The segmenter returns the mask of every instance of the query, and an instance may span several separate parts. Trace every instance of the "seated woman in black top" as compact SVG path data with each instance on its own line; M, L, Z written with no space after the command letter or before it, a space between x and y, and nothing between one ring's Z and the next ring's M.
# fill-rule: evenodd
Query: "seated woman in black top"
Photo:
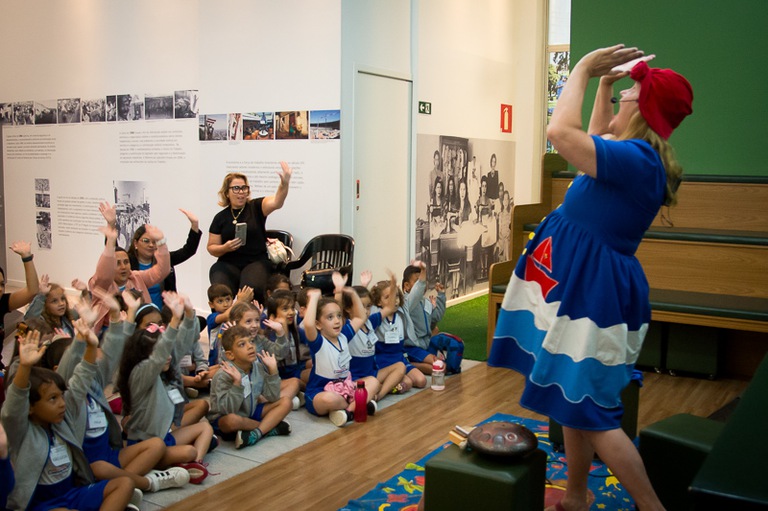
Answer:
M288 193L292 170L286 162L281 162L281 170L278 174L280 181L275 195L250 199L250 189L246 175L239 173L228 173L219 192L219 205L226 207L213 218L210 228L207 248L209 253L218 259L209 270L210 284L226 284L234 294L245 285L252 287L255 299L263 304L265 283L273 271L267 254L265 228L266 218L269 214L283 206ZM247 226L246 241L244 245L235 235L235 225L244 222Z
M170 252L170 259L171 269L164 281L148 288L152 301L160 310L163 306L162 291L177 291L174 266L183 263L194 255L198 248L202 234L199 228L198 218L192 213L183 209L179 209L188 219L190 223L190 229L184 246L177 250ZM141 270L148 269L157 263L154 254L157 248L154 240L145 234L146 229L143 224L134 233L130 247L127 252L132 270Z

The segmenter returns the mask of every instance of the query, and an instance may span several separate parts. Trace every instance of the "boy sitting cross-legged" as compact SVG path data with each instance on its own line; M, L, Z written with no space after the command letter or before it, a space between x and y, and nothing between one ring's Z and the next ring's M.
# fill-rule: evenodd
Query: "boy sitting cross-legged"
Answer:
M287 396L280 397L280 378L275 357L265 351L258 353L250 332L242 326L231 326L222 335L222 348L227 361L222 362L221 370L217 372L212 381L210 399L211 403L209 417L216 433L226 440L234 440L237 449L254 444L265 436L288 435L291 431L291 425L283 420L293 408L291 398Z

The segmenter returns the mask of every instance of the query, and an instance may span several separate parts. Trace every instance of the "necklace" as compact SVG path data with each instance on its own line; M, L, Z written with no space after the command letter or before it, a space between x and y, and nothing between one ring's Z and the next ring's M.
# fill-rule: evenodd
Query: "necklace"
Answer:
M231 208L231 213L233 217L233 219L232 224L235 225L237 224L237 221L240 215L241 215L245 208L245 204L235 216L234 209Z

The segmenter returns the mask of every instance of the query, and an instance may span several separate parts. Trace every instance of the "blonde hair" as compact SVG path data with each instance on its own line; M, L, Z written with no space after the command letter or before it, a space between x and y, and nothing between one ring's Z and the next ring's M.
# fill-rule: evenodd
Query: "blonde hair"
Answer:
M666 188L665 205L674 206L677 202L677 189L683 173L682 167L677 160L673 149L669 142L653 131L642 116L638 110L631 118L626 129L619 138L620 140L637 139L642 139L649 143L652 147L659 154L666 172Z
M249 186L248 177L241 173L233 172L226 175L219 191L218 192L219 199L218 204L223 207L229 207L230 203L228 195L229 188L231 183L234 179L240 179L244 181L246 186Z

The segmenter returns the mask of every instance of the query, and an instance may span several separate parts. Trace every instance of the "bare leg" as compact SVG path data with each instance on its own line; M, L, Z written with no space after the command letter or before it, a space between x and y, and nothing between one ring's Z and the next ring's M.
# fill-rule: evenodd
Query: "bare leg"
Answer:
M611 470L635 501L637 507L645 511L663 510L664 508L653 489L638 450L621 428L607 431L596 431L584 432L584 435L588 438L600 457Z
M108 482L104 490L103 499L100 510L105 511L124 511L132 496L133 496L134 484L128 477L118 477L117 479L113 479Z
M188 402L185 406L183 415L181 421L181 427L193 425L199 422L209 411L209 405L207 401L200 399L199 399Z
M594 455L594 450L588 438L583 435L583 431L567 427L563 427L566 457L568 465L568 476L565 495L561 503L563 507L569 511L587 510L589 507L587 503L587 483L589 471Z
M401 361L383 368L378 371L377 378L381 383L381 388L376 396L376 400L379 401L388 395L402 380L405 373L405 366Z
M213 434L213 430L209 422L198 422L197 423L174 430L172 434L179 445L192 445L196 452L196 457L192 460L182 460L185 461L201 461L207 453ZM168 452L173 448L168 448Z
M422 388L426 387L427 382L426 378L422 372L418 369L414 367L414 368L409 371L406 376L411 380L414 387L418 388Z
M317 394L313 400L313 403L316 413L321 416L328 415L331 411L348 409L348 404L345 398L334 392L323 391Z

